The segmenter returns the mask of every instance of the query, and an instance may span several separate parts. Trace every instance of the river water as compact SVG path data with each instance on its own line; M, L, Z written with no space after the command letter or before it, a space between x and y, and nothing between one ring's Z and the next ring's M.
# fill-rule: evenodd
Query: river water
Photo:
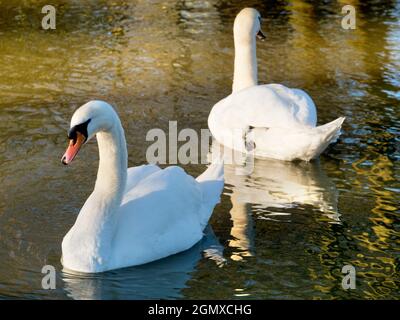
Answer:
M57 30L41 30L42 8L48 1L36 0L0 1L0 298L91 299L181 298L242 299L399 299L399 273L400 231L400 109L400 1L229 1L225 0L191 1L105 1L51 1L57 10ZM258 159L251 174L237 176L234 165L226 165L226 185L221 203L215 210L203 241L188 251L151 264L89 276L70 275L64 272L60 263L62 238L73 224L84 201L93 189L98 161L97 145L94 141L88 144L71 166L61 166L60 159L67 144L66 134L73 111L80 105L92 99L103 99L112 104L120 115L127 139L130 167L146 163L146 151L150 144L144 137L151 128L168 129L170 120L177 121L178 129L193 128L198 132L207 126L207 118L212 105L230 93L233 68L232 22L236 14L243 6L253 6L262 13L262 28L268 39L257 44L260 82L283 84L304 89L313 97L318 109L318 123L322 124L341 116L346 117L341 138L316 161L309 163L289 163ZM356 9L356 30L341 29L342 7L351 3ZM56 290L42 289L42 266L52 264L57 270ZM356 290L343 290L343 265L353 265L356 270ZM192 175L199 175L207 166L191 164L182 166Z

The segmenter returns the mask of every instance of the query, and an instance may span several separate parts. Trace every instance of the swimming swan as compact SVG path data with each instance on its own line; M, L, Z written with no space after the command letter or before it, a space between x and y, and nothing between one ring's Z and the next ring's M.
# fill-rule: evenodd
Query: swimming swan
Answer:
M317 126L317 113L314 103L307 93L299 89L292 89L279 84L258 85L256 50L256 37L265 38L260 28L261 16L257 10L250 8L245 8L236 17L233 28L235 49L234 74L232 94L215 104L210 113L208 123L211 133L218 142L240 152L248 153L252 152L255 157L264 157L290 161L298 159L308 161L320 155L330 143L334 142L340 134L340 128L345 118L341 117L325 125Z
M69 133L69 145L62 159L63 164L69 164L74 159L82 145L96 135L98 143L100 160L96 183L93 191L83 206L74 225L65 236L62 243L62 264L66 270L88 273L101 272L114 269L143 264L166 257L191 248L203 237L203 232L215 206L219 201L223 186L223 164L211 164L205 172L195 179L187 174L180 167L172 166L162 170L157 165L144 165L127 169L127 152L124 132L119 118L113 107L103 101L90 101L76 110L72 118Z

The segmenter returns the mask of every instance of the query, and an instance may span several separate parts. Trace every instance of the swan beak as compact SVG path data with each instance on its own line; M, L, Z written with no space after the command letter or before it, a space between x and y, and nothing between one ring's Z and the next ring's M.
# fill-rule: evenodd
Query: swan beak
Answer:
M67 165L72 162L75 157L84 143L86 139L84 135L79 132L76 132L76 139L70 139L69 144L66 151L61 160L61 162L65 165Z
M256 37L262 41L263 41L267 38L266 37L262 31L260 30L262 29L260 29L256 36L258 36Z

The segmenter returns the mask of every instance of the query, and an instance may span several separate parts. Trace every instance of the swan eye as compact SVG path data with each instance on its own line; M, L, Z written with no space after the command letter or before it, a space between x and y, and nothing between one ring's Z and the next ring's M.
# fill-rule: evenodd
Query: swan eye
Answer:
M78 125L76 125L69 130L68 134L68 138L71 140L75 143L77 139L77 132L81 133L85 138L85 141L88 137L88 133L87 129L88 125L91 120L92 119L88 119L88 120Z

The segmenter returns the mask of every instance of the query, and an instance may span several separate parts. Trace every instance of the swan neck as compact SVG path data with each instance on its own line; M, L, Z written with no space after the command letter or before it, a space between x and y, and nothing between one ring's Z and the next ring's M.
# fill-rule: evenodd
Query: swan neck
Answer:
M111 237L118 219L118 209L120 207L126 184L127 176L127 155L126 144L123 129L118 119L110 130L98 132L96 136L97 138L99 150L99 166L94 190L85 203L81 210L75 225L77 229L84 228L83 232L89 235L96 235L100 236L104 239Z
M126 143L122 127L119 121L114 125L110 131L103 131L96 134L99 150L99 165L94 193L102 197L103 201L112 205L116 208L109 208L109 210L115 209L119 207L121 203L126 184L127 174L127 154Z
M234 71L233 84L232 91L235 92L258 84L257 68L256 45L255 37L243 37L235 36L235 52Z

